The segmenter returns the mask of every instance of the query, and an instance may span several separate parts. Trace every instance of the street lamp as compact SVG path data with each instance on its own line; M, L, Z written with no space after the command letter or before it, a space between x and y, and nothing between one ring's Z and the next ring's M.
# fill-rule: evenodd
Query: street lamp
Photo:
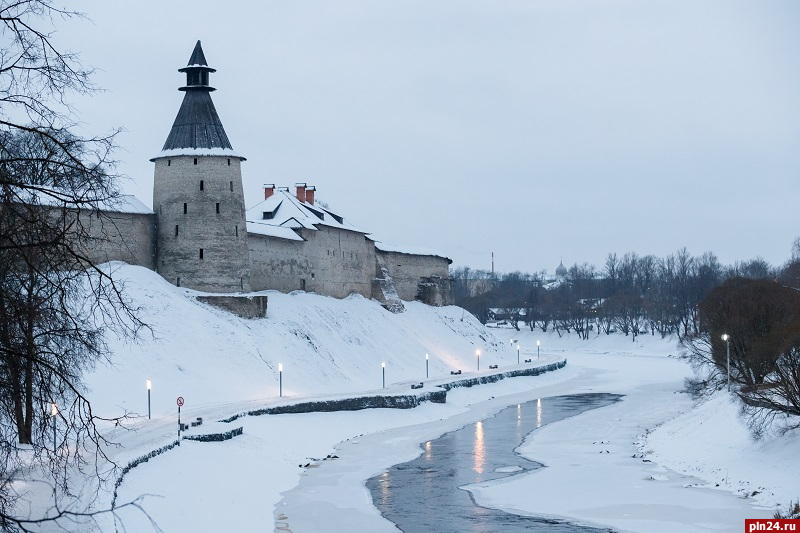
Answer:
M727 366L727 387L728 393L730 390L730 353L729 344L730 336L727 334L723 334L721 337L726 344Z
M429 354L427 353L425 354L426 366L426 378L430 377L429 376Z
M282 363L279 363L279 397L282 397Z
M54 453L56 450L56 432L57 416L59 412L56 403L52 403L51 413L50 413L53 420L53 445Z
M385 388L385 362L383 362L381 363L382 369L382 387Z
M477 369L479 372L480 368L480 349L476 350L477 360Z
M518 364L520 364L520 346L521 345L517 344L518 358Z
M148 378L146 381L147 394L148 406L148 419L151 419L151 380Z
M538 339L536 343L537 345L537 359L541 358L540 357L540 342Z

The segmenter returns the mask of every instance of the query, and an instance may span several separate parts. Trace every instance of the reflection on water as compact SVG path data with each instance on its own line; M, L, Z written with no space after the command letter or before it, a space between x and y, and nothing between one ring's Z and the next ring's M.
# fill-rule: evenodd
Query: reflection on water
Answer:
M467 491L457 489L462 486L505 477L540 468L541 464L524 459L513 451L529 433L543 425L579 414L587 410L605 406L619 400L620 395L602 394L583 394L542 399L506 408L493 417L464 427L424 444L424 453L415 460L395 466L388 471L366 481L374 502L384 516L406 533L429 532L445 533L466 532L483 533L504 532L595 532L599 530L547 519L517 515L476 505Z
M537 400L537 421L536 428L540 428L542 425L542 403L541 398Z
M478 473L482 473L483 469L485 450L485 446L483 436L483 424L481 420L475 424L475 442L473 447L474 451L474 465L473 469Z

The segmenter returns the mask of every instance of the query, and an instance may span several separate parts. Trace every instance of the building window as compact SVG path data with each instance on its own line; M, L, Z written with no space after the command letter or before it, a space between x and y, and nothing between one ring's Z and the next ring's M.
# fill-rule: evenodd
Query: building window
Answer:
M305 279L301 279L301 290L305 291L306 289L306 281Z
M202 248L200 249L199 250L199 258L202 259L204 258L204 252Z
M201 191L204 190L204 181L202 180L200 180L200 189Z
M177 277L177 284L176 282L177 287L178 287L182 286L180 284L180 277Z
M230 166L231 162L230 164L230 158L228 158L227 161L228 166Z
M194 158L194 165L197 165L198 161L198 159L196 158Z
M220 203L216 203L216 213L219 214L220 212Z
M177 237L179 234L179 225L175 225L175 236Z
M187 214L188 208L187 203L184 203L183 206L183 213L186 214Z
M230 190L232 193L233 189L233 181L230 181Z
M237 238L239 235L238 229L238 225L236 225L235 228L235 234Z
M171 160L168 160L168 166L171 166Z

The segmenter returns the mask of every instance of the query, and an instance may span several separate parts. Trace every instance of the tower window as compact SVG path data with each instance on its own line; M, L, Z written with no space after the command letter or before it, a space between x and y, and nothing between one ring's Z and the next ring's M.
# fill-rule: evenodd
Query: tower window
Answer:
M233 189L233 181L230 181L230 190L232 193Z
M227 161L228 166L230 166L231 162L230 164L230 158L228 158Z
M197 165L198 159L196 158L194 158L194 165Z
M184 203L183 206L183 213L186 214L187 214L188 208L187 203Z
M180 281L180 277L177 277L177 284L176 282L177 287L180 287L181 286Z
M200 249L199 250L199 258L202 259L204 258L204 252L202 248Z
M204 181L202 180L200 180L200 189L201 191L204 190Z
M175 225L175 236L177 237L179 234L179 225Z
M237 238L239 235L238 229L238 225L236 225L235 228L235 234Z
M219 214L220 212L220 203L216 203L216 213Z
M171 160L168 160L168 166L172 165L171 164Z

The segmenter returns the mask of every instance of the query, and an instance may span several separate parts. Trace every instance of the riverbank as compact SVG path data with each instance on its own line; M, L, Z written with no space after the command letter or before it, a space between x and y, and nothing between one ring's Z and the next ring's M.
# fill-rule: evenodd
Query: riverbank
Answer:
M671 355L673 344L644 339L639 347L621 355L597 341L597 353L587 349L580 353L566 343L562 351L553 339L548 339L543 357L560 357L569 352L567 368L540 376L509 379L496 383L449 391L447 404L424 404L409 410L368 410L344 413L321 413L245 418L244 435L223 443L186 443L168 458L156 458L144 468L131 472L121 488L120 501L153 491L155 485L163 498L147 498L146 508L165 531L247 530L255 520L296 531L316 531L322 523L331 530L397 531L374 507L364 481L393 465L412 459L421 453L420 443L495 413L507 406L547 396L587 392L613 392L627 395L619 404L548 426L527 441L520 451L532 460L544 462L548 467L539 472L483 487L469 487L482 504L525 514L549 514L626 531L740 531L745 517L769 517L773 509L759 507L755 499L745 500L725 491L696 488L704 480L687 478L642 460L638 434L693 409L692 399L681 391L689 367ZM126 523L137 525L136 513L126 513ZM207 487L220 487L211 496ZM609 442L601 450L597 442ZM553 456L548 450L562 450Z

